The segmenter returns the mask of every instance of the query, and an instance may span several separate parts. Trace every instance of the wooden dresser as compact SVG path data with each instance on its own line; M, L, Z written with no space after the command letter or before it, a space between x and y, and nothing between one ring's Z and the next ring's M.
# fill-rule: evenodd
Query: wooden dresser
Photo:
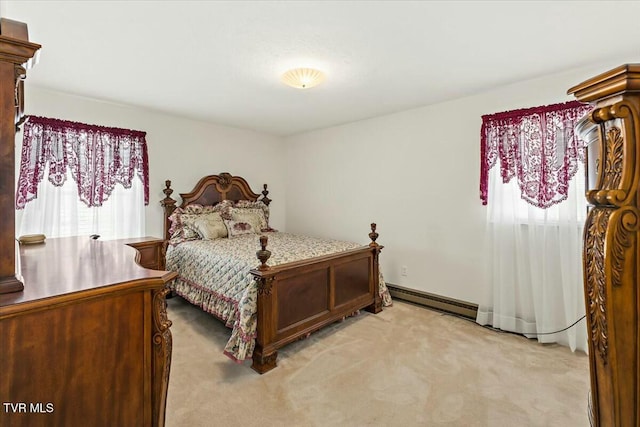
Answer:
M141 267L134 260L143 260L148 265L155 265L152 254L161 250L161 241L146 238L122 241L104 241L73 237L50 239L39 245L21 246L19 260L24 286L23 292L0 295L0 426L163 426L171 355L170 322L166 316L165 284L177 274L171 272L150 270ZM143 247L143 253L136 253L135 245Z

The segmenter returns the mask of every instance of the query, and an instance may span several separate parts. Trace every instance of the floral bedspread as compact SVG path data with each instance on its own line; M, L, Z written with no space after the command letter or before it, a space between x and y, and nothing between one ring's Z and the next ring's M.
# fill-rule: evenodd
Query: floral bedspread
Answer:
M256 337L257 297L257 287L250 270L260 265L255 255L260 246L258 234L248 234L230 238L223 238L212 240L195 240L168 247L166 257L166 269L178 272L178 276L170 285L171 289L190 302L224 321L226 326L232 328L232 333L223 353L238 362L252 357ZM267 263L271 266L358 248L360 244L279 232L264 233L269 237L268 248L273 254ZM385 306L391 305L391 299L381 274L379 292Z

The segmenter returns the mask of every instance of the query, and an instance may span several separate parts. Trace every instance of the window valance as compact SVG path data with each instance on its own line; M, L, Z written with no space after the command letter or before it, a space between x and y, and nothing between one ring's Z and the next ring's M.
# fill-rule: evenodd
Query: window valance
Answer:
M148 167L148 155L145 137L146 132L93 125L44 117L28 116L24 128L20 170L16 195L16 208L21 209L31 200L36 199L38 186L48 167L48 180L57 187L64 184L69 173L77 184L79 197L87 206L102 206L118 183L129 189L135 176L143 182L145 205L149 200Z
M503 182L508 183L513 177L517 177L522 198L533 206L547 208L566 199L569 182L576 172L579 161L584 161L584 143L574 132L577 122L594 107L575 101L565 103L510 111L482 116L480 196L484 206L488 201L488 181L489 171L499 158Z

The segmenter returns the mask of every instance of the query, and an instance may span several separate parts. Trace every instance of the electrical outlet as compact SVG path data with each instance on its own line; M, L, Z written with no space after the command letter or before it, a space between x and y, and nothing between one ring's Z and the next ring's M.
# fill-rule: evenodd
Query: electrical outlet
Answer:
M407 266L402 266L401 269L401 276L407 276L408 272L407 270Z

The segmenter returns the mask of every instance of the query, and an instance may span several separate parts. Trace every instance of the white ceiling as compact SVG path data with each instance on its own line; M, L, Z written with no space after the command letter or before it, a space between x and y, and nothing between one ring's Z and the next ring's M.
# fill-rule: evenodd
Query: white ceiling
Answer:
M447 1L402 2L382 1L276 1L242 2L185 1L1 1L0 15L29 24L30 40L43 45L39 64L28 73L29 84L60 91L159 110L176 115L279 135L287 135L386 114L476 93L501 85L622 57L627 62L640 62L640 1L585 1ZM300 65L322 69L328 77L323 85L304 91L284 86L279 79L284 70Z

